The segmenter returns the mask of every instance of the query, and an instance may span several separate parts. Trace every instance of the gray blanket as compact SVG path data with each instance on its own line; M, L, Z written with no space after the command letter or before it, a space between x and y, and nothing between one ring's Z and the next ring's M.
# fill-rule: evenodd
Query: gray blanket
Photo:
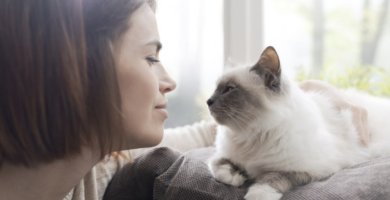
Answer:
M211 175L204 161L208 158L213 149L204 149L193 151L183 155L165 148L159 148L151 152L138 158L134 163L126 166L114 176L106 191L104 199L111 200L124 200L135 199L140 200L144 199L167 200L175 199L180 200L230 200L243 199L249 185L238 187L230 186L217 182ZM368 162L360 164L351 168L345 169L320 182L315 182L298 188L285 194L282 200L390 200L390 157L385 158L378 158Z

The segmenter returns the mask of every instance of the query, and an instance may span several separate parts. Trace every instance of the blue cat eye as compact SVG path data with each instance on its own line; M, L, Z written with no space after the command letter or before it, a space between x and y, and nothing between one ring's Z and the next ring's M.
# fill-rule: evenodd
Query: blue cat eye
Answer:
M236 87L231 85L227 85L227 87L226 85L222 93L224 94L230 92L236 88Z

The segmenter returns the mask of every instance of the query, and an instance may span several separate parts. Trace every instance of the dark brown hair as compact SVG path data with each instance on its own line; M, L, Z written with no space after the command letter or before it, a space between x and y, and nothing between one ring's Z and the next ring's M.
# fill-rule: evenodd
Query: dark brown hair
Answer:
M16 165L33 166L38 164L68 157L79 153L82 147L97 144L101 151L102 156L110 152L115 141L121 141L122 123L119 93L115 73L115 68L111 48L112 43L127 27L129 16L145 1L141 0L37 0L33 1L11 0L1 0L0 5L0 139L0 164L7 163Z

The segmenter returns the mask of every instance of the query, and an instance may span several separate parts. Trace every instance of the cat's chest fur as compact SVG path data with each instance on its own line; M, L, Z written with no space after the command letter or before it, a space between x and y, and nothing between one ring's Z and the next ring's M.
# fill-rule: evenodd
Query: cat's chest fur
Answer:
M325 96L317 93L303 93L300 91L292 91L294 97L287 100L289 101L294 100L279 109L284 109L284 113L283 117L270 115L265 118L254 120L247 130L232 130L226 127L220 126L216 141L217 150L220 154L247 171L250 177L255 177L260 175L265 172L276 171L290 171L307 172L313 176L321 178L337 171L344 167L358 163L366 159L367 155L358 143L356 136L356 132L351 121L351 114L347 111L340 111L335 109ZM275 123L275 127L268 127L267 124ZM266 130L261 127L267 127Z

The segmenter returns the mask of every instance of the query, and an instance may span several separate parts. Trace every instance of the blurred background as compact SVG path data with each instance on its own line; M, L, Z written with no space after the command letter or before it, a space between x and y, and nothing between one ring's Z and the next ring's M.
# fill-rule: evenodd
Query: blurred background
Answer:
M157 8L157 19L163 48L160 55L160 59L171 75L177 82L178 86L175 91L168 95L168 108L170 115L165 127L175 127L189 124L208 117L208 110L205 102L214 90L216 81L226 68L239 66L252 65L256 62L265 47L271 45L275 47L280 57L283 71L299 81L316 78L328 81L342 88L359 88L375 95L390 96L390 31L389 0L244 0L159 0Z

